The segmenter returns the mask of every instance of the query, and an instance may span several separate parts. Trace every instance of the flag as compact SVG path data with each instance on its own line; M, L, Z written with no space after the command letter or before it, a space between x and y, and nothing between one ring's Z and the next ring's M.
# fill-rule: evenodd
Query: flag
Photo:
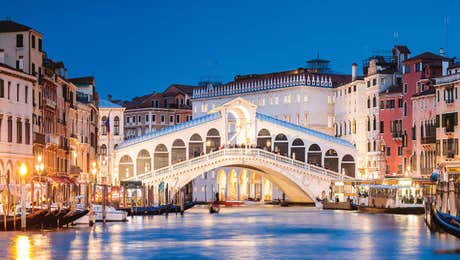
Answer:
M109 117L107 117L105 122L104 123L106 128L107 134L110 134L110 112L108 116Z

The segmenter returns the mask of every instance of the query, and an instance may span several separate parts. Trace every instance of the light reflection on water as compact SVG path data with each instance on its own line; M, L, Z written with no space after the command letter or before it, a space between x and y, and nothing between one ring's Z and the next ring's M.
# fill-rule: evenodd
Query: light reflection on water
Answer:
M308 208L267 208L225 208L218 215L210 215L205 208L192 209L182 217L178 215L133 218L127 223L110 223L106 225L98 224L93 227L78 227L55 232L49 231L24 233L20 232L7 232L0 235L0 254L17 259L61 259L166 258L187 256L193 258L271 259L276 258L339 258L343 259L356 258L362 259L389 258L409 258L452 257L445 255L434 255L435 250L460 248L460 242L456 238L445 235L431 234L425 226L423 216L372 215L338 211L324 211Z

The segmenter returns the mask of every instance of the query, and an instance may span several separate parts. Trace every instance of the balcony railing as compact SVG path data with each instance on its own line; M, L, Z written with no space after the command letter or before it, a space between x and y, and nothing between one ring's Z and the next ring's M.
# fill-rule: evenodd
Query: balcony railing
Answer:
M436 84L451 83L449 82L459 81L460 79L460 73L456 74L454 74L445 76L438 78L434 79L436 80Z
M45 100L46 107L47 106L51 108L56 108L56 101L52 100L48 98L43 99Z
M45 145L46 144L45 135L43 134L34 132L34 136L33 141L34 143L41 144Z
M426 137L422 137L421 140L421 144L435 144L436 142L436 137L434 136L428 136Z
M394 139L398 139L403 137L403 133L398 131L396 132L392 132L392 136Z

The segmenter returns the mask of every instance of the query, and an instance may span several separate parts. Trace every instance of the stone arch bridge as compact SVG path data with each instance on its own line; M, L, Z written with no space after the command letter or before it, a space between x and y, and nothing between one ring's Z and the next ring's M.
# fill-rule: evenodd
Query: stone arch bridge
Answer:
M193 179L213 169L228 166L236 166L256 170L283 190L292 202L310 202L324 191L328 191L331 181L343 179L354 179L356 171L355 163L356 149L352 144L342 139L258 113L255 105L241 98L237 98L210 111L208 115L177 125L159 130L135 139L128 140L118 146L114 153L114 163L112 171L112 178L115 182L133 180L140 181L155 193L159 185L166 185L171 193L176 192Z

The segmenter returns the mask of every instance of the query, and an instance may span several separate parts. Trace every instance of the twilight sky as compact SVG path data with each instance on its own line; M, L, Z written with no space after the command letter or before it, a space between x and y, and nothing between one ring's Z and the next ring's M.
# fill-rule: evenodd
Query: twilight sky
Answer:
M351 63L356 62L361 66L362 60L378 51L391 49L395 42L394 33L398 33L397 44L408 44L413 56L425 51L439 52L439 47L446 47L445 17L448 16L448 56L460 56L460 1L428 0L409 1L397 0L368 1L298 0L260 0L202 1L198 0L180 1L134 1L87 0L83 1L26 1L5 1L1 4L0 19L7 17L34 28L44 34L44 49L52 59L64 61L71 77L95 75L100 96L105 98L109 92L116 98L129 98L156 91L162 91L172 83L193 84L206 79L229 81L236 75L279 71L303 67L307 59L314 58L318 52L321 58L330 59L334 72L351 73Z

